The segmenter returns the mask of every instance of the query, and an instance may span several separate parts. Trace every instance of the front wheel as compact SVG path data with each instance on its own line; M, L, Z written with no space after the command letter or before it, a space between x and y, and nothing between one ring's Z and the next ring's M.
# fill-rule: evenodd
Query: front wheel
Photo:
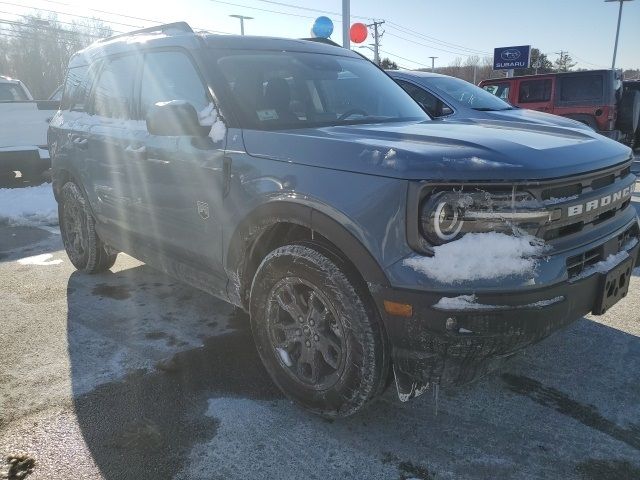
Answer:
M61 188L58 205L59 221L63 243L68 256L72 263L78 270L88 273L97 273L111 268L115 262L118 253L112 251L101 241L95 230L95 221L87 204L86 198L78 185L73 182L68 182Z
M286 245L275 250L264 258L255 276L251 290L250 308L252 329L257 348L264 364L272 379L286 395L300 405L314 413L330 417L345 417L357 412L383 388L386 378L386 370L382 329L379 316L363 291L349 277L348 270L338 257L318 246L308 245Z

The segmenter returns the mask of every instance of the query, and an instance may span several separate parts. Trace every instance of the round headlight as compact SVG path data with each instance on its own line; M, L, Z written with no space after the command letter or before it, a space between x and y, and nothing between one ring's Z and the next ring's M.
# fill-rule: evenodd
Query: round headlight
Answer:
M421 213L421 220L422 232L426 239L433 244L438 245L449 242L459 236L464 225L464 208L459 199L454 196L446 195L437 195L424 203Z

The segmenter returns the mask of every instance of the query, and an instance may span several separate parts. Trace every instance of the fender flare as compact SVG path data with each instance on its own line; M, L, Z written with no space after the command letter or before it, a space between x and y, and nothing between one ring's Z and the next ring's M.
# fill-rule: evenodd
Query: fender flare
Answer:
M334 217L321 211L310 204L277 199L261 205L257 207L240 222L229 239L224 264L230 279L235 279L240 283L246 280L241 278L252 244L267 229L281 223L290 223L305 227L323 236L336 246L355 267L366 282L388 287L389 283L383 270L371 253L356 236L352 233L336 217L343 215L333 211Z

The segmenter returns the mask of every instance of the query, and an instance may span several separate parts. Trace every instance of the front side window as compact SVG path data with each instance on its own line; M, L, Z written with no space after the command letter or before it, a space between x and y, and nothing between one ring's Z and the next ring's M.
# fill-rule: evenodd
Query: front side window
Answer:
M184 53L174 51L148 53L145 57L141 85L141 109L142 117L145 118L150 107L159 102L165 102L175 100L182 100L191 103L199 113L211 102L209 94L192 62Z
M133 88L136 74L137 59L133 56L126 56L107 60L100 73L94 90L93 113L102 116L119 119L125 119L130 118Z
M20 85L12 83L0 83L0 102L27 101L28 99L24 91Z
M541 80L535 80L521 81L519 89L518 100L519 103L548 102L551 98L552 83L551 79L543 79Z
M234 51L220 57L217 62L227 84L242 122L249 127L261 129L275 129L413 120L427 120L428 116L419 107L395 82L372 64L364 59L314 53L265 51Z

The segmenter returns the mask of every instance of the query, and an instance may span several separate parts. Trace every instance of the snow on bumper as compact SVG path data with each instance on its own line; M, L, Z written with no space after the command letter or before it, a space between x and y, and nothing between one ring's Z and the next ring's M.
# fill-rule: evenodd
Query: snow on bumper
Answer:
M624 232L632 232L633 238L622 245L620 251L613 256L605 257L602 262L585 269L584 274L570 279L565 275L563 280L552 284L523 286L517 283L504 282L503 288L468 291L452 285L448 292L388 287L378 287L371 290L382 314L391 346L397 387L401 399L406 400L422 393L428 384L457 385L467 383L498 366L504 358L547 337L552 333L598 308L598 299L602 296L604 278L622 264L632 268L638 264L640 245L637 240L638 230L636 226ZM386 314L384 301L411 305L411 315L405 317ZM619 235L611 238L607 243L619 242Z

